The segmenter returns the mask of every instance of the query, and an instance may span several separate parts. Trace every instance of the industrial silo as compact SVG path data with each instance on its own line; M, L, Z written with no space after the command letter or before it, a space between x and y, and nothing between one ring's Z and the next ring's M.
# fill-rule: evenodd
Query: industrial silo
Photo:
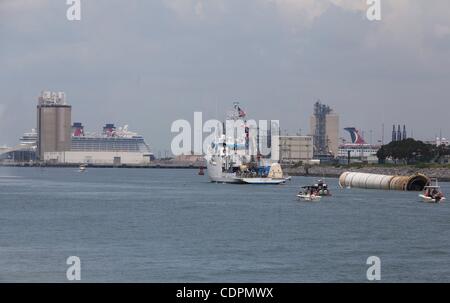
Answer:
M65 98L65 94L61 92L57 93L51 92L43 92L39 98L39 102L37 108L37 130L38 134L37 147L37 153L40 160L44 160L44 154L48 152L59 152L70 151L71 147L71 106L66 103Z

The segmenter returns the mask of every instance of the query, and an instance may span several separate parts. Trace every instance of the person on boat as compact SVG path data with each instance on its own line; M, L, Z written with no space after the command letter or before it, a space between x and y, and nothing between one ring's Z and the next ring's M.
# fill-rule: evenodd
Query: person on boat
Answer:
M438 202L444 197L442 192L438 190L436 190L436 192L434 196L434 199Z
M323 186L324 184L322 180L318 180L318 182L317 187L319 191L322 190L323 190Z
M317 188L317 192L318 194L326 196L329 195L328 185L323 182L323 180L319 179L321 180L318 180Z
M328 195L329 191L328 193L328 186L326 184L322 184L322 186L321 191L323 195Z
M437 189L435 187L431 192L431 198L436 199L436 197L437 197L439 193Z

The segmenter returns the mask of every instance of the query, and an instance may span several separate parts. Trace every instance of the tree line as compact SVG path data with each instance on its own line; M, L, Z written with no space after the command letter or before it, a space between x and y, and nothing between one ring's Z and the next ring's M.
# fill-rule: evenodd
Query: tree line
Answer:
M441 162L445 157L450 155L450 147L444 145L438 146L409 138L401 141L394 141L381 147L377 153L378 158L380 163L385 163L386 159L391 159L396 162L403 162L407 164L424 163L436 162L437 163Z

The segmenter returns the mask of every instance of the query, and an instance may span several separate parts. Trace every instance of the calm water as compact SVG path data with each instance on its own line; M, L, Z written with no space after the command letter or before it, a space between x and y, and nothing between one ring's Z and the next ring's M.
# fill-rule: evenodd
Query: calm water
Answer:
M73 255L81 257L82 281L120 282L293 282L366 281L366 259L373 255L380 257L382 262L382 280L386 282L407 281L450 281L450 201L440 205L420 203L415 193L356 190L337 190L337 179L326 180L334 190L334 197L317 203L297 202L295 196L300 185L315 182L314 178L294 178L290 184L279 186L256 186L213 184L193 170L90 169L84 174L78 173L76 169L0 168L0 281L51 282L66 282L66 258ZM450 193L450 184L442 183L445 192Z

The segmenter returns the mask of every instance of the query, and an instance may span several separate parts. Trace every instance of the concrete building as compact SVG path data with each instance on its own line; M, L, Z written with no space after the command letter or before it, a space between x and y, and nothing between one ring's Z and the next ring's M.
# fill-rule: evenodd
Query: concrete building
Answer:
M37 147L37 159L44 160L44 154L48 152L59 152L70 151L71 147L71 106L66 103L64 92L48 92L44 91L39 98L37 109L37 130L38 134Z
M179 155L174 158L174 161L182 163L190 163L203 162L204 160L204 156L202 155L198 155L190 154L192 155L187 155L181 154L183 155Z
M314 114L310 118L310 133L314 138L314 152L315 156L320 156L328 154L335 156L337 156L339 147L339 115L333 112L333 111L330 107L320 103L321 102L316 102L315 107Z
M447 139L441 136L439 137L437 137L435 141L431 144L436 144L434 145L439 146L443 145L446 146L450 146L450 141Z
M314 142L312 136L279 136L279 156L280 162L285 164L289 163L308 162L313 159L314 153Z
M151 160L150 155L147 155L140 152L105 152L83 151L85 152L77 151L67 151L65 152L46 152L43 160L48 163L53 164L81 164L104 165L140 165L149 164Z

